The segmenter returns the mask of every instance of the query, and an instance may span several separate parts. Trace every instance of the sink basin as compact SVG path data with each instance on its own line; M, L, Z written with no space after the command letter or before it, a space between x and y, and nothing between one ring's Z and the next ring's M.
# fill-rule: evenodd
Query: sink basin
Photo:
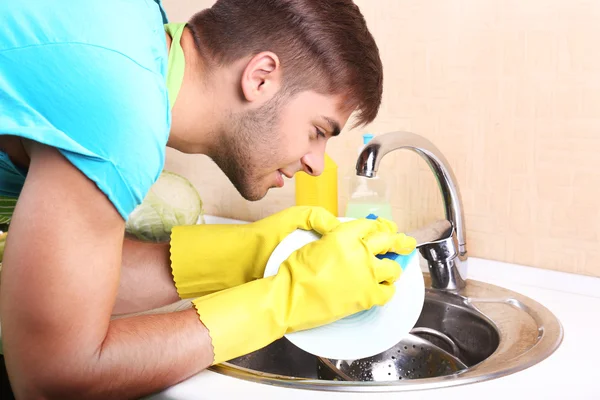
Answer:
M418 390L467 384L500 377L522 370L542 361L557 349L563 338L562 326L552 313L534 300L504 288L468 279L466 286L457 293L428 288L422 313L411 334L386 352L364 360L338 360L322 359L303 351L283 337L264 348L249 354L212 367L213 371L245 380L274 385L303 389L337 391L368 391L372 392ZM429 275L424 273L427 287L431 287Z

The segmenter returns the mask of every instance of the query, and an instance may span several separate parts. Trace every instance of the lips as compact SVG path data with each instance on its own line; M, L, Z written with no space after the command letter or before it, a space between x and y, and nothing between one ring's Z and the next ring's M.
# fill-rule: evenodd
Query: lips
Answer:
M284 183L283 174L282 172L278 170L277 172L277 176L276 180L277 182L277 186L281 188L282 186L283 188L285 181Z
M290 174L285 172L281 170L278 170L280 173L281 174L289 179L292 179L293 178L293 174Z

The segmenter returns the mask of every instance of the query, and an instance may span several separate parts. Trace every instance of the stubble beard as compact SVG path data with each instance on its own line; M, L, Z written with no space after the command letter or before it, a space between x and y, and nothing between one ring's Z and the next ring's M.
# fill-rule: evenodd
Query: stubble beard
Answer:
M219 149L213 157L214 161L225 174L243 198L249 201L256 201L261 200L272 186L265 182L265 175L261 176L261 171L268 171L268 166L274 164L281 155L277 154L276 148L280 141L278 133L279 112L281 108L281 100L277 96L257 110L249 110L242 113L232 114L229 118L229 125L220 137Z

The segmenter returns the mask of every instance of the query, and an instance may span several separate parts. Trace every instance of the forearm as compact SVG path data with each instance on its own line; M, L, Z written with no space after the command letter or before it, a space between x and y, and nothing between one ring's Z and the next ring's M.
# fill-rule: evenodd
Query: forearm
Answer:
M142 316L112 321L106 338L98 355L96 380L89 386L99 388L84 398L136 398L165 388L179 382L208 367L213 362L213 352L208 331L199 319L194 308L188 310L167 314ZM111 382L111 385L104 385L103 382Z
M133 240L125 238L123 243L122 258L122 265L120 273L119 287L115 304L113 314L125 314L149 310L169 304L179 300L171 272L170 261L169 243L152 243Z
M116 398L120 399L137 398L160 390L177 383L206 368L212 363L213 353L210 338L207 330L198 318L194 308L169 314L139 316L111 321L104 341L96 346L89 345L85 348L75 345L56 353L51 357L40 352L33 352L27 347L6 349L7 361L15 392L25 398L67 399L71 398L102 399Z

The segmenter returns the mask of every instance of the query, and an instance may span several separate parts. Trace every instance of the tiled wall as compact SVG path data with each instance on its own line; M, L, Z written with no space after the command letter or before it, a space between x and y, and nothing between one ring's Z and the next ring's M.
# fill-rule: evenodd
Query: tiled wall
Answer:
M474 256L570 272L600 276L600 8L600 1L548 0L358 0L360 6L379 44L385 67L384 101L377 121L365 129L344 131L340 137L330 141L328 151L340 167L340 206L342 213L347 197L344 177L352 173L361 134L368 131L376 134L399 130L408 130L427 137L437 145L448 159L457 177L464 201L469 252ZM248 203L241 198L214 164L204 156L191 156L169 151L166 168L181 173L196 185L205 201L208 213L250 220L256 219L294 204L294 184L289 181L284 189L273 191L259 203ZM413 229L443 216L441 200L432 175L424 162L411 152L400 151L385 158L381 166L393 186L392 197L395 220L405 230ZM164 0L166 8L172 21L183 21L198 9L212 5L212 1Z

